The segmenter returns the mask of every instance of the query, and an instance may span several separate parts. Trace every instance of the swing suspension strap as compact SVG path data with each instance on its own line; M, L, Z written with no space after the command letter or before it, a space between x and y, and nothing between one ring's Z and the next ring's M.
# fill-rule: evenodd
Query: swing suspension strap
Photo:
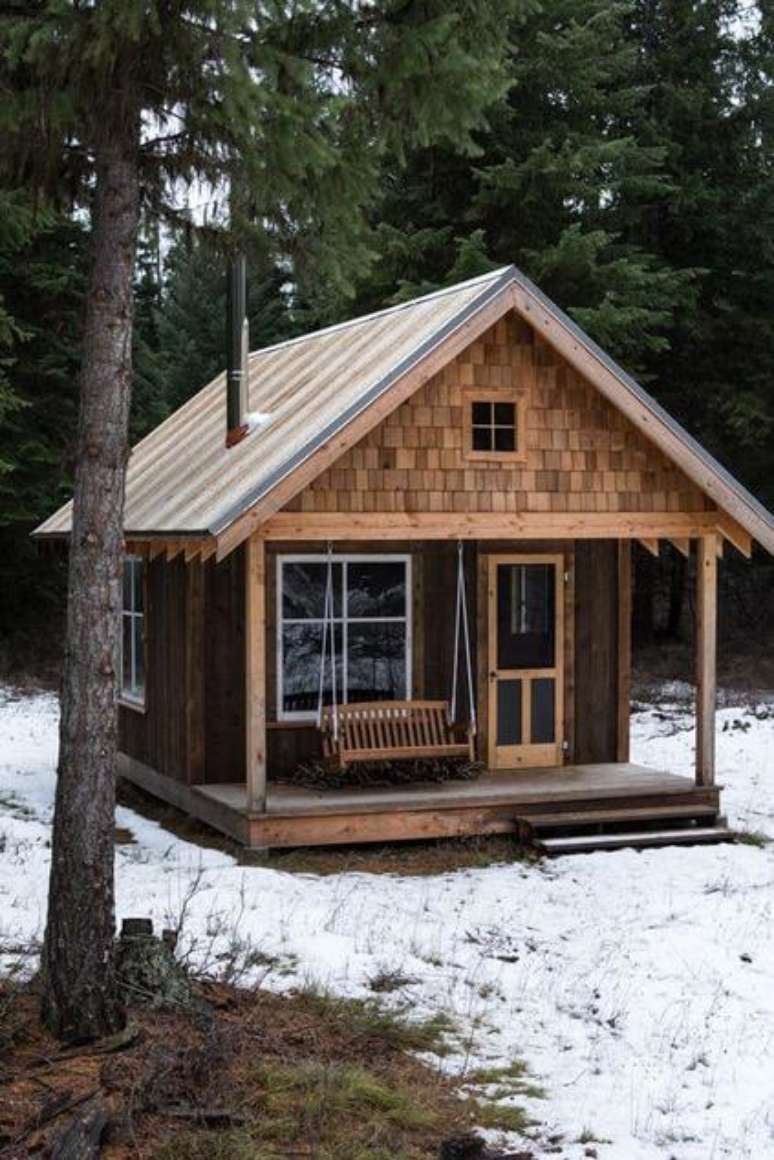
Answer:
M338 704L336 680L336 653L335 636L333 555L332 544L328 543L328 547L325 591L323 613L317 719L318 727L322 726L324 704L326 655L329 650L331 677L331 714L332 734L334 741L338 740L339 724ZM330 645L328 651L327 644L329 632L330 634Z
M470 733L475 737L477 727L472 658L462 540L457 542L457 581L452 685L449 706L449 724L453 723L456 718L459 665L460 635L463 637L468 696Z

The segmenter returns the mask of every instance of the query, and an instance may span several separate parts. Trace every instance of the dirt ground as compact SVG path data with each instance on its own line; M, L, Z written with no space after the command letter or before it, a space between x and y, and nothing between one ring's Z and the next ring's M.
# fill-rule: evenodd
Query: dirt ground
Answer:
M374 1003L336 1000L313 992L282 997L260 990L240 990L218 984L197 983L197 1009L160 1010L145 1006L130 1010L127 1032L91 1046L64 1048L39 1025L36 987L5 984L0 989L0 1157L5 1160L54 1155L74 1117L84 1120L96 1113L106 1119L101 1156L115 1160L131 1157L170 1160L262 1160L283 1157L346 1160L410 1160L439 1155L440 1142L467 1132L474 1121L503 1128L524 1126L518 1108L502 1108L501 1118L461 1094L438 1071L419 1062L410 1051L443 1049L443 1026L406 1024Z

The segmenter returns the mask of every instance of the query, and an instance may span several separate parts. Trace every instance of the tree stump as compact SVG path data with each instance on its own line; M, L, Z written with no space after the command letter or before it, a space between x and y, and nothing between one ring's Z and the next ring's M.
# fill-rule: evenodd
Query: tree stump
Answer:
M119 984L128 1003L149 1005L155 1007L200 1007L203 1003L195 996L189 976L174 956L174 942L165 930L165 937L159 938L154 935L152 920L140 918L124 919L117 946L116 967Z
M496 1148L489 1147L484 1139L473 1132L468 1132L461 1135L447 1138L440 1146L438 1160L534 1160L534 1155L531 1151L505 1152Z
M461 1136L451 1137L441 1144L439 1154L439 1160L486 1160L486 1145L483 1139L473 1133L467 1133Z

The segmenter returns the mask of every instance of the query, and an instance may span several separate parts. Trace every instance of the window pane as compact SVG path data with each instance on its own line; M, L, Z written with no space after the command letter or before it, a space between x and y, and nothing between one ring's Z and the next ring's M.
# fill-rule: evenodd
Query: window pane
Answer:
M318 704L321 652L322 646L322 623L284 625L282 633L282 647L283 711L288 712L316 711ZM337 624L335 633L336 679L337 702L343 701L342 676L342 628ZM324 702L329 705L332 701L331 635L329 627L326 648Z
M144 619L141 615L132 618L133 624L135 672L135 678L133 694L143 700L145 691L144 644Z
M488 451L492 450L492 432L490 427L474 427L472 430L472 447L474 451Z
M406 616L406 566L404 562L380 561L349 562L347 569L347 581L348 617Z
M515 432L513 428L505 427L495 428L494 435L494 450L501 452L510 452L515 450Z
M121 653L121 664L122 668L121 683L122 691L131 694L132 675L131 670L132 642L131 638L132 634L132 617L128 615L122 615L122 622Z
M284 619L321 619L323 615L325 594L328 572L327 562L285 562L282 566L282 614ZM342 563L334 563L333 568L334 594L334 608L336 617L341 615Z
M494 422L496 425L515 426L515 404L511 403L501 403L494 403Z
M404 623L360 624L351 621L348 627L348 702L379 700L406 700L406 628Z
M539 678L532 681L531 694L531 741L536 744L543 743L552 743L555 739L555 683L553 678Z
M500 680L497 684L497 745L521 745L522 737L521 680Z
M145 565L143 559L137 559L133 561L134 585L134 611L140 612L144 612L144 571Z
M492 404L488 402L473 402L472 407L472 423L475 425L490 425L492 420Z
M128 559L124 559L123 564L123 611L131 611L132 607L132 560Z
M498 617L497 633L498 643L498 669L535 668L553 667L555 655L555 567L547 564L502 564L498 566L497 587Z

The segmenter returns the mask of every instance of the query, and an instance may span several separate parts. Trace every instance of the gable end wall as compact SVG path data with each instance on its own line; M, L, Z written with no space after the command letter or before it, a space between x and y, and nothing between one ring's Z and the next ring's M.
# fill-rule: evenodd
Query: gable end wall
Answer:
M513 313L496 324L289 503L284 510L310 512L627 512L700 511L714 507L704 494L591 385ZM526 389L526 460L522 463L483 463L466 460L463 453L463 395L476 387L488 391L500 388Z

